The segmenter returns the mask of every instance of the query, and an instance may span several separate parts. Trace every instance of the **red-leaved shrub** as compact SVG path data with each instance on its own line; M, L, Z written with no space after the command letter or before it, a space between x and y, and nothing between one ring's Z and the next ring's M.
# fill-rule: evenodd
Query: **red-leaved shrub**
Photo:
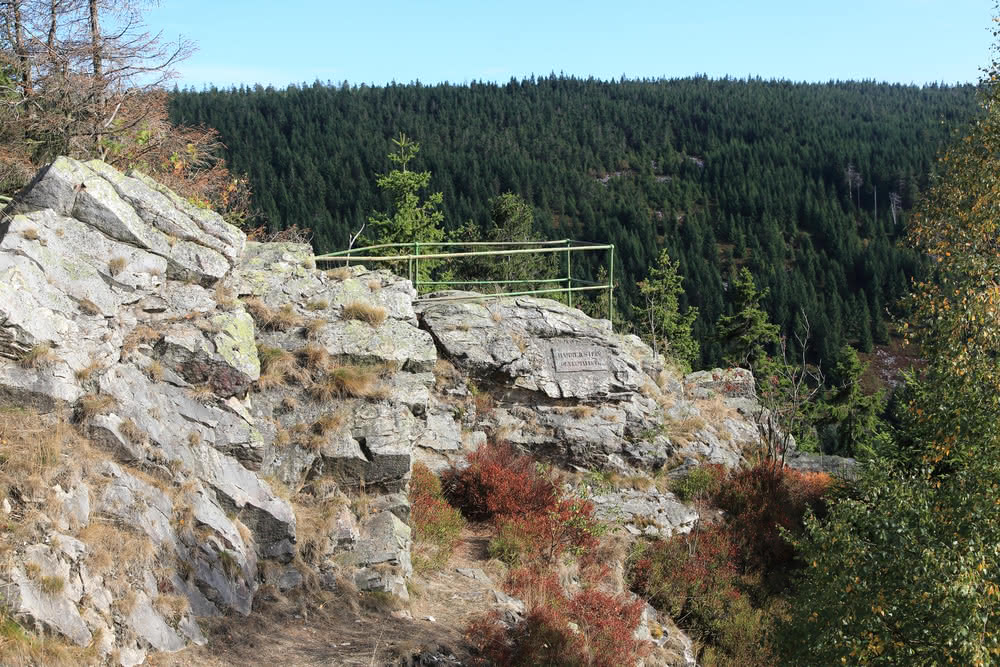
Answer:
M490 614L475 620L467 630L467 636L477 649L484 664L507 666L533 665L615 667L634 664L647 648L645 643L634 639L633 635L641 617L643 603L641 599L629 600L625 595L613 595L593 589L584 590L569 598L564 592L555 574L532 568L521 568L511 573L507 588L527 602L528 610L523 621L509 628L498 623L498 615Z
M805 473L763 462L754 467L737 471L724 480L714 498L715 505L729 514L728 525L743 568L764 573L787 567L794 558L793 548L781 535L781 528L795 532L801 530L806 508L812 508L814 512L822 512L824 495L831 485L831 477L824 473Z
M567 550L577 555L583 554L597 545L600 526L593 514L594 507L590 501L574 498L567 498L558 501L555 507L548 511L497 517L497 536L491 544L491 554L512 565L525 564L538 561L554 565Z
M554 481L540 471L536 463L531 457L519 454L507 443L488 443L467 456L467 467L461 469L453 468L444 474L444 484L448 500L462 511L463 515L472 520L487 520L499 515L508 516L545 513L557 505L560 493Z
M623 595L614 595L594 589L587 589L576 594L569 600L567 614L578 626L583 639L585 655L589 657L589 665L611 667L633 665L648 647L633 636L641 618L644 603L641 599L629 600Z
M768 641L769 624L772 620L765 611L755 608L744 589L753 586L752 578L740 575L735 558L737 552L727 527L718 524L707 529L645 544L631 556L627 564L627 576L632 590L648 600L653 606L683 623L706 647L702 658L705 664L745 667L763 667L775 664Z
M686 615L697 621L700 626L709 625L725 615L728 601L739 595L737 588L739 573L734 560L735 551L726 527L717 524L707 529L645 544L633 554L628 563L628 576L632 590L648 600L656 608L667 612L675 618Z

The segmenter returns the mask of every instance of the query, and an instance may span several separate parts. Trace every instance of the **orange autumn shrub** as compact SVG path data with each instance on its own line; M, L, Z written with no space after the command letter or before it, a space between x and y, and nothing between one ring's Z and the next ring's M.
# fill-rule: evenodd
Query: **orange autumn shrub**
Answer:
M740 565L746 570L769 572L789 566L795 557L791 544L780 534L782 529L794 532L801 531L806 509L811 508L814 512L822 513L824 509L823 497L833 482L826 473L805 473L769 463L762 463L753 467L736 471L723 481L713 500L715 505L729 514L728 526L739 555Z

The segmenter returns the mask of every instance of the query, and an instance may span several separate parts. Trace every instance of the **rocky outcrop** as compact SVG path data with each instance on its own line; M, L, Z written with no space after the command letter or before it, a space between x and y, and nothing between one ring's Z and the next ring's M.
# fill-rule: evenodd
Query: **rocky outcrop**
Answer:
M421 307L422 323L432 334L447 358L476 375L501 375L508 378L512 388L538 392L551 399L566 398L582 399L637 393L649 379L638 362L628 352L620 339L612 333L610 321L590 319L581 312L548 299L526 298L442 302L435 299L460 298L463 293L445 292L428 297L427 304Z
M614 334L607 321L592 319L580 311L551 300L534 298L489 299L453 292L430 295L418 308L422 326L432 334L444 358L459 369L458 376L472 378L463 390L443 382L434 409L440 414L442 405L461 411L467 434L481 432L511 442L568 465L587 469L656 470L675 459L691 458L733 466L742 462L742 450L758 440L756 429L741 412L753 397L753 379L746 370L735 369L700 372L682 378L673 376L638 337ZM452 433L419 444L425 451L452 452L466 435ZM440 457L425 452L426 460L439 466ZM488 404L486 410L476 410L477 405Z
M43 542L19 546L6 579L13 588L7 604L20 619L84 645L99 631L104 654L116 649L124 662L142 659L146 651L170 651L204 639L194 617L251 611L266 560L281 569L300 553L296 510L271 484L342 496L346 513L331 532L327 566L379 574L366 587L403 593L409 571L408 508L403 495L410 471L412 443L426 431L425 410L436 351L429 334L417 328L410 283L385 273L355 269L337 278L316 270L308 246L248 244L242 232L137 173L122 174L101 163L58 158L17 197L0 237L0 400L50 413L73 414L78 429L107 452L108 460L69 489L52 489L51 527L69 532L77 551L55 553ZM109 522L142 556L129 563L110 563L101 573L86 565L89 555L112 547L87 527ZM279 388L261 381L261 348L294 360ZM346 419L319 444L314 423L340 410ZM371 499L364 522L345 508L358 491ZM321 372L306 379L305 345L323 358ZM294 443L284 439L281 425L306 427ZM280 325L267 318L266 307L283 317ZM395 578L383 576L389 566L399 571ZM344 369L369 375L344 377Z
M337 591L345 584L407 597L411 541L407 489L413 462L419 458L437 469L454 463L489 439L505 440L585 476L599 471L643 480L631 488L586 487L600 517L622 525L634 536L666 536L689 531L699 519L697 511L652 484L652 472L677 466L681 472L702 461L737 466L757 439L753 377L739 369L674 376L639 338L614 334L609 324L549 299L492 299L455 291L418 299L411 283L388 272L359 266L320 271L308 244L248 242L241 231L138 173L121 174L103 163L58 158L19 195L0 229L0 403L31 407L49 424L71 416L74 430L98 446L104 460L74 468L49 489L30 488L4 499L4 513L34 514L36 530L9 547L5 604L23 623L136 665L151 651L173 651L205 640L196 619L223 614L250 614L262 586L282 592L309 584ZM849 468L853 462L794 455L795 466Z

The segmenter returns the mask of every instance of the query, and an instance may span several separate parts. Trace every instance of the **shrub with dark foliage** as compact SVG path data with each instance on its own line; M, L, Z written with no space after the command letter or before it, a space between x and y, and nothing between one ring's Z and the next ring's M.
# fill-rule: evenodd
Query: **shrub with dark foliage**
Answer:
M767 573L790 566L794 558L793 546L780 534L782 529L797 533L801 532L807 507L822 516L825 508L823 498L833 481L826 473L797 471L768 463L762 463L753 467L734 472L721 484L713 503L729 515L728 526L743 570Z
M467 467L461 469L453 468L444 474L444 486L447 498L455 506L470 520L489 520L499 515L512 516L544 513L556 505L560 494L553 480L539 470L538 465L531 457L517 453L511 446L505 443L489 443L467 456Z
M468 629L468 637L478 651L480 664L508 666L535 665L551 665L557 667L616 667L635 664L647 648L646 644L632 637L640 621L644 603L641 599L630 600L627 596L611 594L591 588L581 591L570 597L562 589L555 574L532 568L522 568L511 573L508 583L511 592L525 600L529 606L525 619L509 629L500 624L495 613L475 619Z

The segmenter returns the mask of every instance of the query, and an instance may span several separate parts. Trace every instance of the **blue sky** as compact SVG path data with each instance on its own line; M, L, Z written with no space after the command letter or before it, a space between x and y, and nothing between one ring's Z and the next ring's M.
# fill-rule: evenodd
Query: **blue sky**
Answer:
M500 81L553 72L602 78L677 77L701 73L713 76L757 76L797 80L864 79L908 83L975 81L991 57L993 4L987 0L755 1L702 0L620 1L509 0L502 2L468 0L355 2L299 0L162 0L161 5L147 12L147 25L171 38L181 34L197 42L199 51L179 67L179 86L259 84L281 86L315 80L360 83Z

